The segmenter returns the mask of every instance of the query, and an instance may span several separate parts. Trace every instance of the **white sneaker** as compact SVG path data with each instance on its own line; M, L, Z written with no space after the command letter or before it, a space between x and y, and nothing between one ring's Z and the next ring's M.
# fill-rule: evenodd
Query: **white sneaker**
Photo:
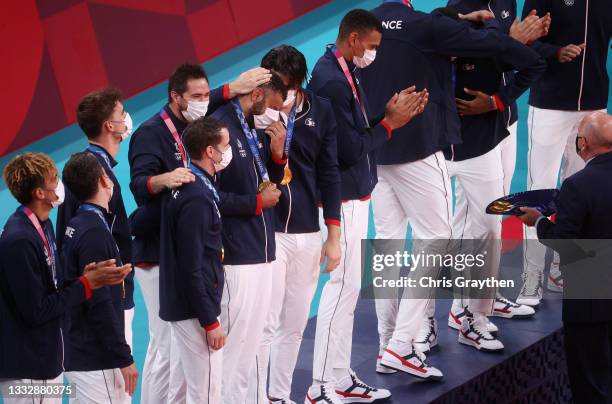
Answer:
M429 317L423 323L413 343L414 347L418 350L425 353L429 351L433 348L438 345L437 330L437 323L434 317Z
M473 317L468 315L464 317L458 337L458 341L463 344L474 347L479 350L487 352L497 352L503 350L504 348L503 344L488 331L484 319L480 321L475 321Z
M493 316L505 318L527 318L531 317L536 313L533 307L527 305L515 303L507 299L502 296L497 296L495 300L494 307L493 311L491 315Z
M539 305L542 298L542 278L541 274L533 273L527 273L523 278L523 282L524 282L519 295L516 301L517 304L530 306L535 307Z
M465 309L457 305L453 304L449 313L448 320L448 325L449 327L459 331L461 328L461 324L462 320L465 316ZM497 326L487 318L487 330L491 333L497 333L499 330Z
M286 399L269 400L269 403L272 404L296 404L296 403L288 398L284 398Z
M547 289L553 292L559 293L563 293L563 279L560 270L558 260L557 262L553 261L551 265L549 274L547 280Z
M376 372L380 374L392 374L397 373L397 370L389 368L384 366L380 363L384 352L384 348L380 348L377 358L376 365Z
M409 343L391 343L385 350L381 360L381 365L400 371L407 373L420 378L432 380L440 380L443 376L442 372L436 368L428 365L425 361L425 355L421 352L415 349L413 345Z
M366 384L357 377L354 371L350 370L348 375L336 383L335 387L335 391L343 403L372 403L385 400L391 397L390 391L385 389L377 389Z
M304 400L304 404L344 404L340 397L336 394L335 389L333 383L326 383L324 384L316 384L311 385Z

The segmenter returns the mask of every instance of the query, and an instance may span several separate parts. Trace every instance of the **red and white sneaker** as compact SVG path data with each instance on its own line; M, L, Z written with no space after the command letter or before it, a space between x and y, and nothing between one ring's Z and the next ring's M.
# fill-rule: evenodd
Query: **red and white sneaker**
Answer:
M467 345L486 352L498 352L504 349L503 344L488 331L486 327L486 323L485 319L475 320L473 316L467 314L463 319L458 338L458 341L463 344Z
M397 373L397 370L386 367L382 365L381 366L381 362L382 356L384 352L384 348L380 349L377 357L376 366L376 372L380 374L392 374Z
M448 325L449 327L459 331L461 329L461 325L462 319L466 316L466 312L464 308L463 308L458 305L453 304L449 313L448 320ZM487 330L491 333L497 333L499 329L494 323L487 319Z
M377 389L366 384L357 377L354 371L350 370L348 375L336 383L335 387L335 391L343 403L372 403L386 400L391 397L390 391L385 389Z
M550 270L547 281L547 289L553 292L558 293L563 293L563 278L559 266L559 257L555 252L555 256L551 265Z
M344 404L340 397L336 394L335 389L333 383L326 383L324 384L315 384L311 385L304 400L304 404Z
M518 304L507 299L500 295L495 298L495 300L493 312L490 314L493 316L505 318L516 318L514 319L527 318L532 317L535 313L534 308L528 305Z
M423 323L413 343L414 347L418 350L425 353L428 352L438 344L437 329L437 323L434 317L428 317Z
M413 345L408 343L393 343L393 340L386 349L381 360L381 365L387 367L410 374L417 377L430 380L440 380L443 376L442 372L436 368L428 365L425 360L425 354L415 349Z

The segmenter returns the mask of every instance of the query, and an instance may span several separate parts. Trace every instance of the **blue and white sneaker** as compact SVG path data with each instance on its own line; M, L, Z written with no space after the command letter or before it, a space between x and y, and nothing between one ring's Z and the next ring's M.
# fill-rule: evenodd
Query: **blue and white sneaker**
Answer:
M491 314L491 316L506 318L512 318L516 319L527 318L532 317L535 313L534 308L530 306L516 303L509 300L500 295L496 297L493 311Z
M448 325L449 327L459 331L461 328L462 319L466 316L466 312L464 308L457 305L453 304L449 313L448 320ZM487 330L491 333L498 333L498 327L494 323L487 319Z
M437 322L434 317L428 317L423 323L413 343L415 348L420 351L425 353L428 352L438 344Z
M311 385L304 400L304 404L344 404L340 397L336 394L335 389L333 383L326 383L324 384L315 384Z
M466 315L463 319L458 338L459 342L466 345L471 346L479 350L487 352L499 352L504 349L504 345L487 330L485 318L477 322L471 315Z

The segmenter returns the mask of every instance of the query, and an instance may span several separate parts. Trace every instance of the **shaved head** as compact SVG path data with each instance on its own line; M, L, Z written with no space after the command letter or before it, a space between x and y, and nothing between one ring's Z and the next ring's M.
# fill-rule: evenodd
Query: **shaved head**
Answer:
M579 142L577 142L580 156L586 161L595 156L612 151L612 115L599 111L588 115L581 121L578 131L578 138Z

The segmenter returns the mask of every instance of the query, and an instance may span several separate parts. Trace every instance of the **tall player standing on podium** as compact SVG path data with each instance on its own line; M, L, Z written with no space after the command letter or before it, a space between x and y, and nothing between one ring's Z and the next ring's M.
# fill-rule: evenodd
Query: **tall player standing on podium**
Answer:
M331 273L331 277L324 287L319 305L314 349L313 382L306 396L306 403L322 402L327 403L371 402L390 397L391 393L387 390L374 388L361 381L351 369L351 355L354 312L361 288L361 240L367 236L370 195L377 182L375 151L391 139L395 131L423 111L428 95L426 91L416 93L412 87L392 96L378 120L371 115L366 95L361 86L361 71L366 68L374 61L381 39L382 25L375 16L364 10L352 10L342 19L335 45L330 45L315 66L308 89L331 101L338 128L338 160L340 168L342 205L341 210L341 238L342 256L340 266Z

